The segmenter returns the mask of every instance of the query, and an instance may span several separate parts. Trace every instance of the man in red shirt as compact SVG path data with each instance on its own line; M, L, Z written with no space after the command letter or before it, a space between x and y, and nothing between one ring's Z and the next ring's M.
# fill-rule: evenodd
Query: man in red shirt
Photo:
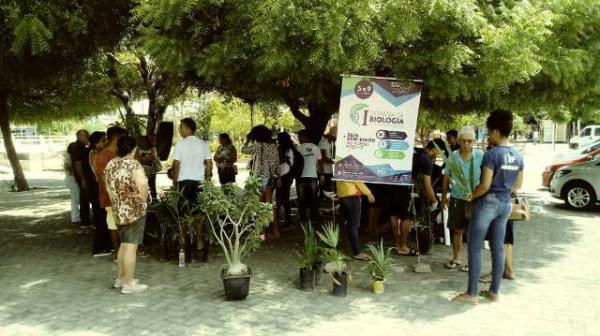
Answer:
M114 251L118 251L119 245L119 241L118 234L110 199L106 189L104 173L106 166L113 158L117 156L117 144L119 139L128 133L125 129L118 126L112 126L107 129L108 146L102 150L98 156L97 162L96 173L98 178L99 190L99 198L100 206L106 210L107 214L107 225L110 233L110 237Z

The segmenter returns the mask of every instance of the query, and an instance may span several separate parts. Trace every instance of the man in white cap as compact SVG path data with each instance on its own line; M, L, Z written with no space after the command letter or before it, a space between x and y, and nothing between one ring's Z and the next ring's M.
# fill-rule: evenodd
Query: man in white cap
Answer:
M468 204L467 197L465 193L465 186L458 185L459 177L455 175L461 173L469 185L467 189L471 192L480 183L481 169L481 165L484 154L482 150L474 148L475 140L475 131L473 127L469 126L464 126L458 134L458 139L459 149L449 154L449 159L457 163L456 167L461 171L451 169L451 164L446 164L444 175L441 204L445 208L447 207L449 212L448 223L448 227L452 232L453 258L444 265L448 269L453 269L460 268L461 271L468 271L466 263L461 267L460 255L463 233L467 228L470 217L471 208ZM450 201L447 197L448 188L450 188Z

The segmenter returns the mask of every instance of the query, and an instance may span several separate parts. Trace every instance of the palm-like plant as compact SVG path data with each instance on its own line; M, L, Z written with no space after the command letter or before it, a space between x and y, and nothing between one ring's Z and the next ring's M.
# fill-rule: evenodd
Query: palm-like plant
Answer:
M382 239L378 245L368 244L367 247L371 255L371 259L365 268L366 272L370 275L373 280L378 280L383 281L386 276L390 273L391 269L391 263L390 252L393 248L384 248Z
M462 191L464 195L468 195L472 193L472 187L465 176L456 159L448 143L444 141L445 146L448 153L449 153L447 157L444 150L443 150L434 142L436 148L441 155L444 162L449 170L450 174L450 178L453 183Z
M302 226L304 237L304 249L301 253L297 251L296 252L299 258L299 262L302 268L306 268L308 270L312 270L318 256L318 248L317 244L315 231L312 225L308 224L307 227Z
M336 249L339 241L339 227L332 223L328 223L323 226L322 232L317 232L320 239L327 247L322 249L322 253L325 263L324 268L327 273L336 273L341 274L346 271L346 265L345 261L350 259L340 251Z

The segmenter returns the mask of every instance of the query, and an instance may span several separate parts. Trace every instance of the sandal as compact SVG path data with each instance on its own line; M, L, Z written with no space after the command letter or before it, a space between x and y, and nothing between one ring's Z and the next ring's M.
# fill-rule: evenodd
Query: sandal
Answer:
M479 301L478 297L469 295L468 293L462 293L453 298L451 301L454 302L465 304L470 304L475 305L479 303Z
M481 275L479 281L479 282L484 283L491 283L492 277L491 273L486 273L488 274Z
M398 252L398 249L394 248L396 255L403 256L418 256L419 254L419 252L417 250L410 248L408 253L402 253Z
M464 264L460 269L461 272L468 272L469 270L468 264Z
M515 278L515 277L514 273L512 273L504 272L503 274L503 278L509 280L514 280Z
M488 290L483 290L479 292L479 294L480 296L485 298L491 301L498 301L498 294L496 294Z
M450 261L449 261L444 265L446 269L450 269L450 270L458 268L460 265L461 264L452 260Z

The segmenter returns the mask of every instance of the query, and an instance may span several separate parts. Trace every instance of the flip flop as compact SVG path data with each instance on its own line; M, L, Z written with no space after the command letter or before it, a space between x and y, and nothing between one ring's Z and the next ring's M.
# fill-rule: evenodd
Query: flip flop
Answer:
M492 277L492 275L488 273L489 274L485 274L481 276L480 277L479 282L484 283L491 283Z
M461 272L468 272L469 270L468 264L464 264L460 269Z
M419 254L419 252L414 249L410 248L408 253L400 253L395 247L394 250L396 254L396 255L401 256L418 256Z
M450 269L450 270L458 268L460 265L461 264L457 262L450 260L452 261L449 261L444 265L446 269Z
M464 304L468 304L477 305L479 302L478 298L465 294L467 293L462 293L450 300L453 302L455 302Z
M491 301L498 301L498 295L491 292L492 291L484 290L483 290L479 292L479 294L480 296L485 298Z

